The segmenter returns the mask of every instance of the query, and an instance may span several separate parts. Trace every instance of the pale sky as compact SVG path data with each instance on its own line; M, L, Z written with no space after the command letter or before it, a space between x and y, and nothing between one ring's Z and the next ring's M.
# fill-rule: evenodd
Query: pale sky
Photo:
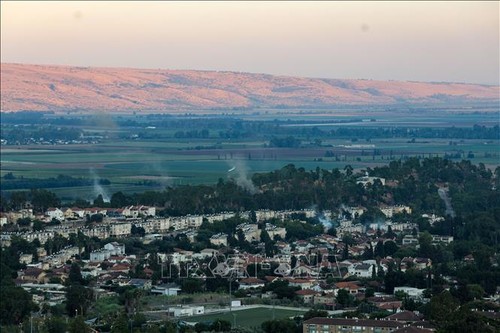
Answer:
M442 81L499 84L499 2L286 2L39 2L1 1L1 62L112 67L221 70L326 78L357 78L391 80Z

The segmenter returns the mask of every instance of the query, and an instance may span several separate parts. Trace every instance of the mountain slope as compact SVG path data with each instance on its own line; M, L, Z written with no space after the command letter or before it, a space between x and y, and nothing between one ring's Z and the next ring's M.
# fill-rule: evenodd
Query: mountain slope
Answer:
M10 64L1 64L1 111L33 110L46 111L55 111L81 109L86 110L127 111L133 110L154 111L246 107L319 107L345 104L352 105L439 102L452 100L495 101L499 99L500 87L482 85L451 83L435 83L394 81L318 79L231 72L113 68L103 68Z

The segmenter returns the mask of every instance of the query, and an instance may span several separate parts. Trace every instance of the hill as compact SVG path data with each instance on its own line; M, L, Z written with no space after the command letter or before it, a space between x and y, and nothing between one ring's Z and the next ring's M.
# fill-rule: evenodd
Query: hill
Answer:
M455 83L434 83L398 81L350 80L293 77L234 72L146 69L78 67L66 66L33 65L2 63L1 68L1 111L33 110L47 111L87 110L92 111L179 111L229 108L280 107L325 107L339 105L387 105L405 103L433 103L474 101L498 101L500 89L496 86Z

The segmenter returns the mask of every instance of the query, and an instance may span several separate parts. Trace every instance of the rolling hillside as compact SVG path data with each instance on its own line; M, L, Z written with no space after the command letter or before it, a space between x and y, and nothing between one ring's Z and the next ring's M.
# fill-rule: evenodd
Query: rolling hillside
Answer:
M439 103L451 101L498 101L500 90L499 86L451 83L434 83L399 81L351 80L307 78L233 72L147 69L106 68L13 64L3 63L1 67L1 111L33 110L45 111L87 110L92 111L178 111L229 108L276 107L321 107L339 105L365 105L370 104L387 105L401 103Z

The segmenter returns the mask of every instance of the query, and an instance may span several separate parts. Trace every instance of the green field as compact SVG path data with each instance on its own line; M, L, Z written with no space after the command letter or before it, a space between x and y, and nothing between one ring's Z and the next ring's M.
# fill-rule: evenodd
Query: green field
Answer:
M463 140L456 145L449 145L449 140L432 139L418 140L414 144L402 139L382 139L372 140L365 148L366 142L353 143L347 140L334 139L323 142L324 147L305 147L297 149L279 148L264 148L265 142L243 141L226 143L219 149L196 150L191 147L208 142L182 141L141 141L135 142L110 141L103 144L74 146L23 146L6 149L1 156L1 177L11 171L16 177L35 178L55 177L59 174L87 178L105 178L111 180L111 185L104 187L109 194L119 191L130 193L148 190L156 190L169 186L192 184L214 184L220 179L248 177L257 172L267 172L281 168L290 163L310 171L318 167L325 169L342 168L347 164L360 169L388 163L390 158L397 159L407 156L440 156L460 152L464 159L470 151L475 155L473 162L477 163L481 162L493 167L499 163L498 142L487 142L483 140ZM96 197L92 187L80 187L78 188L54 188L50 189L64 199L71 200L79 197L88 200ZM336 157L324 157L327 150L336 153ZM380 155L372 155L375 148ZM237 167L233 172L227 173L232 167ZM154 182L146 186L144 180ZM361 148L356 148L355 144L361 144Z
M193 184L214 184L220 179L250 178L253 173L273 171L291 163L306 170L343 168L348 164L357 169L364 169L386 164L391 160L410 157L453 156L457 160L471 156L472 163L483 163L493 169L500 164L499 140L418 138L412 143L408 138L388 137L366 140L335 137L322 137L319 145L313 143L315 137L301 134L302 129L319 126L323 131L329 128L350 127L365 129L371 127L446 127L455 126L470 127L474 124L494 125L499 123L497 113L469 114L444 114L436 111L429 117L418 112L394 113L374 108L375 111L353 113L348 109L331 111L311 110L311 114L291 111L261 110L255 114L249 113L241 117L245 122L282 120L281 126L288 129L301 140L301 148L269 148L269 139L274 133L262 133L253 138L227 138L219 135L219 127L211 127L209 138L174 138L176 127L158 128L152 132L159 138L131 139L129 134L144 131L147 118L130 116L130 120L139 121L136 127L120 127L115 124L110 127L87 125L84 120L77 127L87 133L106 133L107 137L96 144L38 145L16 145L2 146L0 176L11 173L16 177L44 179L61 175L90 179L106 178L112 183L103 187L109 195L118 191L129 193L160 189L170 186ZM48 188L64 200L73 200L79 198L90 200L96 197L93 186L65 188ZM180 129L199 129L204 126L204 122L198 122L192 127ZM352 123L338 123L347 119L354 119ZM305 123L292 123L298 120ZM188 116L186 126L191 120Z
M295 310L290 310L266 308L254 308L252 309L241 310L217 314L213 314L197 316L182 318L182 320L189 322L211 322L219 319L226 320L234 324L236 321L236 326L252 328L260 327L263 322L268 320L293 317L298 315L302 315L305 311Z

